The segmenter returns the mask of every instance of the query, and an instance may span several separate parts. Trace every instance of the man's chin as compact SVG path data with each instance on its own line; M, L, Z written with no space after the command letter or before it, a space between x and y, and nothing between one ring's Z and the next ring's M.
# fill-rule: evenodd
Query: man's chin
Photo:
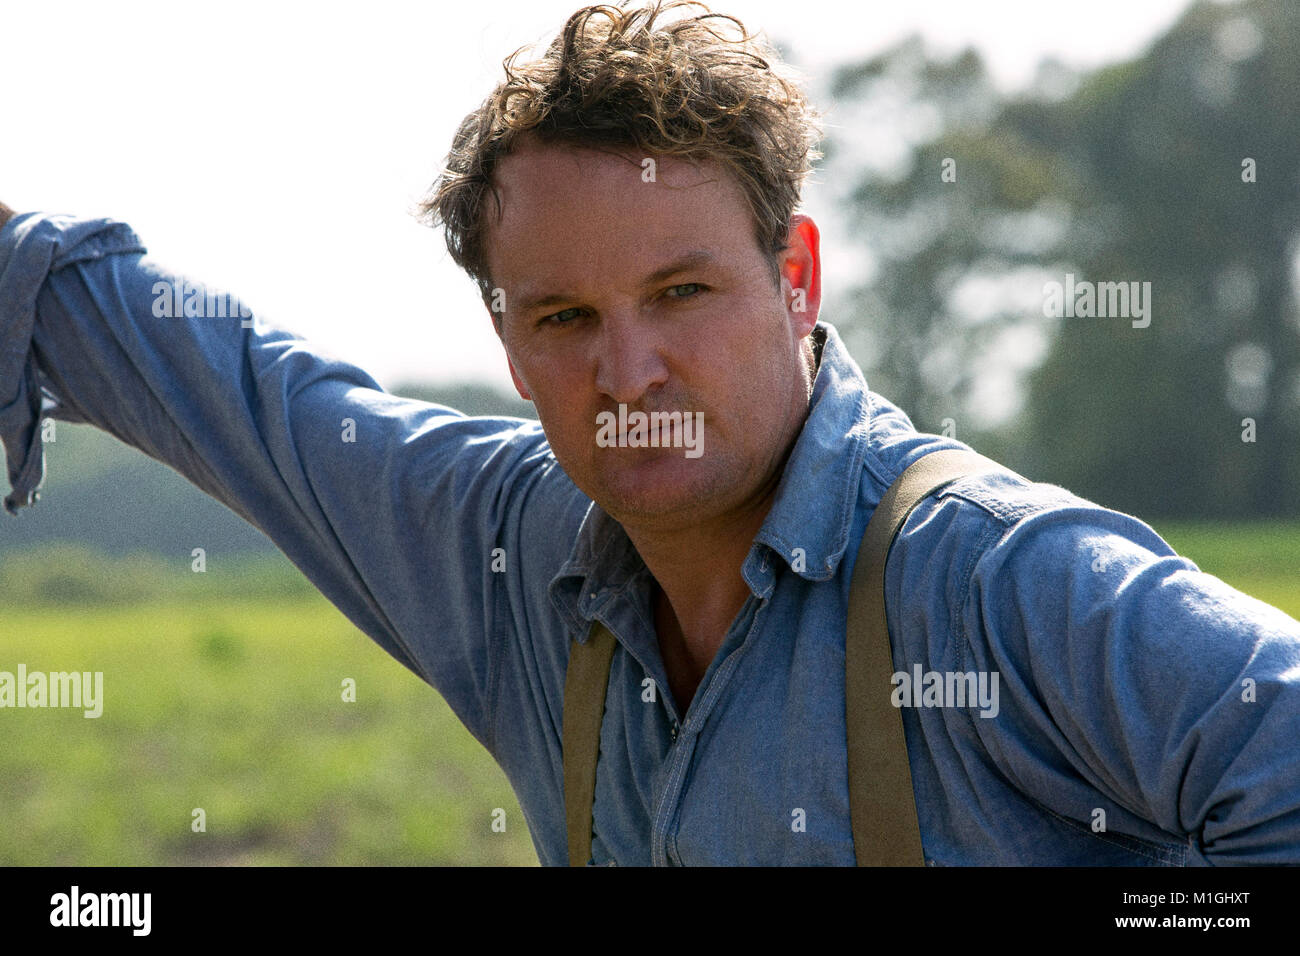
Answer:
M597 482L597 492L592 497L607 513L622 523L667 518L681 520L694 518L703 510L707 511L709 503L716 491L716 477L709 466L700 459L686 459L680 450L673 450L631 462L623 461L603 469Z

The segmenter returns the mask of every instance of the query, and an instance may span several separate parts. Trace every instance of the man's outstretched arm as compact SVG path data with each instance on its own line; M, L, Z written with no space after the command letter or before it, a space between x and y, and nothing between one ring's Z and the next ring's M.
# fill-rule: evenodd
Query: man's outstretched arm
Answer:
M168 465L264 531L336 606L387 650L440 691L479 740L490 732L493 590L501 580L490 569L493 549L521 547L521 502L553 461L538 425L517 420L468 418L448 408L391 397L359 368L325 356L300 339L243 316L241 306L157 265L125 223L12 213L0 231L0 436L7 452L14 508L28 503L43 474L40 417L91 423ZM556 499L566 509L581 502L571 493Z

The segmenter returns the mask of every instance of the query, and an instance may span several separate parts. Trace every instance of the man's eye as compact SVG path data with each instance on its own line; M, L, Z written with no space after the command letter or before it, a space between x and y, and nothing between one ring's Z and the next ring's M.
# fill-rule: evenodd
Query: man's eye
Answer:
M543 318L542 323L567 324L580 315L581 309L575 307L566 309Z
M691 297L706 288L698 283L685 283L669 288L665 294L675 298L686 298ZM684 294L681 294L681 290L690 290Z

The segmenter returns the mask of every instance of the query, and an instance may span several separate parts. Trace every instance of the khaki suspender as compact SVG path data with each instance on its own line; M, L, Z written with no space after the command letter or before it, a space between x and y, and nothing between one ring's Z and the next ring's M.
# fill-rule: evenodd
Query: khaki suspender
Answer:
M901 712L891 702L893 663L884 602L885 564L892 542L913 508L932 492L965 475L1005 468L973 452L948 449L925 454L894 481L873 513L860 546L851 583L845 646L847 751L851 824L857 865L924 865L924 861ZM588 643L572 642L566 678L562 729L564 788L570 866L584 866L591 859L592 813L600 733L611 665L616 639L602 623L593 620Z
M596 765L610 668L616 640L610 631L598 621L593 621L587 645L572 640L570 659L567 668L562 720L564 791L570 866L585 866L591 856Z

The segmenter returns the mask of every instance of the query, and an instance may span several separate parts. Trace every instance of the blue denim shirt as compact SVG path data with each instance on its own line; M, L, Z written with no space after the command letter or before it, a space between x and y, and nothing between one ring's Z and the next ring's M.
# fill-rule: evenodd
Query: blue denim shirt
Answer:
M27 503L42 476L40 415L96 425L171 466L264 531L361 630L437 690L503 768L517 794L542 864L566 863L561 750L562 699L569 646L598 618L617 636L596 774L594 864L853 864L845 749L844 634L850 577L866 522L889 483L924 451L961 443L916 431L903 413L869 388L832 326L827 325L810 410L767 518L742 567L750 592L685 714L674 703L654 632L649 573L621 528L569 481L536 421L477 417L384 393L366 373L262 322L217 317L120 222L22 214L0 233L0 432L8 457L12 508ZM1146 524L1051 487L1004 474L961 479L914 511L894 547L886 576L895 670L997 676L997 707L918 695L902 712L925 856L930 864L1300 864L1300 624L1178 558ZM160 288L195 308L159 315ZM58 403L42 412L42 388Z

